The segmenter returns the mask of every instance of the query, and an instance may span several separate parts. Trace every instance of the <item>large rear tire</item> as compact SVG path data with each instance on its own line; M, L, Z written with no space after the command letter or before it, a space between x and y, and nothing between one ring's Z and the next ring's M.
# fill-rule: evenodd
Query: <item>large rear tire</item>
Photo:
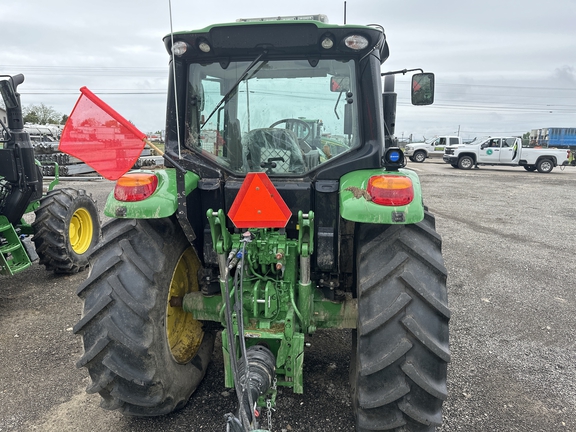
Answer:
M214 333L204 329L201 323L179 308L172 308L169 303L171 297L182 297L185 293L198 290L198 271L202 265L174 218L157 220L113 220L104 227L102 241L94 252L89 278L78 288L78 294L84 301L83 316L73 329L83 337L84 353L76 365L88 369L92 382L87 389L88 394L97 392L102 396L101 405L104 409L118 410L127 415L142 416L163 415L183 407L204 377L213 351Z
M361 224L357 230L356 269L358 300L358 325L353 338L355 343L351 365L351 383L356 420L356 431L361 432L388 430L407 432L433 431L442 421L442 405L447 396L446 377L450 356L448 342L448 324L450 313L447 304L446 274L441 252L441 240L434 227L434 217L426 211L425 220L415 225L395 225L389 226Z
M47 270L52 270L57 273L73 274L83 270L88 266L88 257L100 238L100 225L96 203L86 191L69 188L51 190L46 196L41 199L39 208L35 211L36 217L33 223L34 234L33 239L40 264L45 266Z

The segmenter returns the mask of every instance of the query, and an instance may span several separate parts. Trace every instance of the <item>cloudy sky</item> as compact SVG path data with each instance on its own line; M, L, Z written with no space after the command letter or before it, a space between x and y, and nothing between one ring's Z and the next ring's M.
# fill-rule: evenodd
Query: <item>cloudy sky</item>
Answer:
M385 29L392 54L381 71L409 68L419 68L436 73L436 103L428 107L414 107L409 104L409 77L397 77L398 104L396 136L407 138L411 133L415 139L459 132L465 138L488 135L509 134L519 135L533 129L547 127L576 127L576 0L485 0L481 1L429 0L396 1L388 0L347 0L347 23L352 24L381 24ZM24 73L26 80L19 88L24 105L45 104L64 114L69 114L78 98L80 87L86 86L146 133L164 128L168 56L161 40L170 30L169 0L100 0L96 1L46 0L9 1L0 1L0 26L3 45L0 51L0 74ZM214 23L229 22L244 17L325 13L333 24L343 24L344 1L334 0L292 0L288 1L252 0L216 0L205 2L190 0L172 0L173 27L175 31L197 29Z

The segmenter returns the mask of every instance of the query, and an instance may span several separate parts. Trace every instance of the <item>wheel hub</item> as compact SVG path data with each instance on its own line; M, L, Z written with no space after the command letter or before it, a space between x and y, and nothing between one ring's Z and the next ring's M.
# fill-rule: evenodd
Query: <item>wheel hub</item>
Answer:
M93 234L93 222L89 212L85 208L80 208L74 212L70 221L69 230L69 236L71 247L76 254L82 254L86 252L91 245Z
M185 312L182 307L175 304L174 307L169 303L172 298L183 298L185 294L199 290L197 280L197 275L200 265L196 256L192 248L188 248L181 256L175 268L170 285L167 301L166 314L166 335L169 348L172 356L177 363L184 364L189 362L196 354L203 338L204 333L202 327L202 323L194 318L192 314Z

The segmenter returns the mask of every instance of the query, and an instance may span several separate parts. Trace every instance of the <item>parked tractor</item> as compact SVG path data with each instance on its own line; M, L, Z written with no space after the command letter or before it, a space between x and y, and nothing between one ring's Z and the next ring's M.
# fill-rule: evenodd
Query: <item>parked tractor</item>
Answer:
M42 169L40 163L35 159L29 133L24 129L20 96L16 89L24 80L24 76L20 74L14 76L0 75L0 90L7 110L7 126L0 120L0 274L12 275L30 267L32 262L39 258L39 263L57 273L74 273L84 270L88 265L88 256L100 237L100 225L96 204L85 191L71 188L53 188L59 183L58 165L54 163L55 178L47 187L44 194ZM24 215L35 213L34 221L30 223Z
M161 416L183 407L203 379L214 348L215 332L221 331L226 387L235 388L239 410L227 415L227 431L272 429L264 412L274 407L279 386L304 393L305 338L324 329L349 329L352 333L350 384L357 431L432 431L441 423L442 405L447 396L446 377L449 359L446 272L434 218L424 206L420 182L415 172L407 169L402 151L392 146L396 107L394 74L408 71L381 73L381 66L390 54L384 31L380 26L330 25L317 17L248 20L171 34L163 40L171 57L166 124L166 169L131 171L119 179L105 206L105 213L113 219L103 227L102 239L91 256L90 275L77 291L84 303L82 317L73 330L83 338L84 352L77 365L87 368L92 381L86 391L100 394L102 407L132 416ZM426 105L433 102L433 74L419 73L412 76L413 104ZM328 156L314 135L311 122L301 119L322 119L322 126L338 150Z

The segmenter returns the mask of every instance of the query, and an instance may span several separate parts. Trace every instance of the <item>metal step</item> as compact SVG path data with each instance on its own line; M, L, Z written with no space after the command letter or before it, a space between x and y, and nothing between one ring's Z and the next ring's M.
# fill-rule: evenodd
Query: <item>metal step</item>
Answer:
M27 253L17 233L6 217L0 215L0 274L7 275L12 275L26 269L31 266L31 262Z

